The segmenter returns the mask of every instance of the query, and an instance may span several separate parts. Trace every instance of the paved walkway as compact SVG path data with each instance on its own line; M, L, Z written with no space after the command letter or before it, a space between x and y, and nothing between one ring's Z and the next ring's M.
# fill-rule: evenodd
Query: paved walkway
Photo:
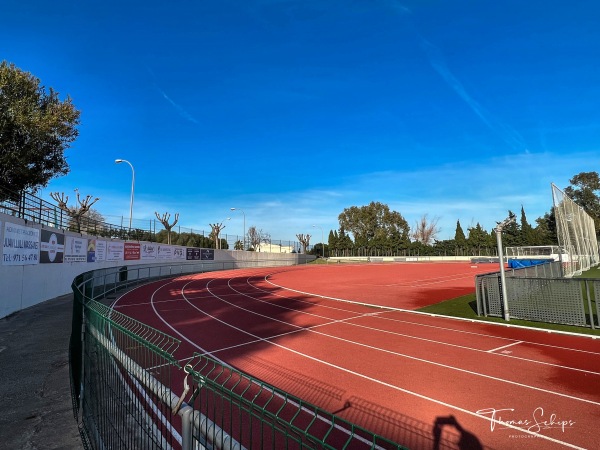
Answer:
M0 320L0 449L82 449L82 444L73 414L70 387L68 364L68 345L71 327L72 303L73 295L66 295L40 304L12 314Z

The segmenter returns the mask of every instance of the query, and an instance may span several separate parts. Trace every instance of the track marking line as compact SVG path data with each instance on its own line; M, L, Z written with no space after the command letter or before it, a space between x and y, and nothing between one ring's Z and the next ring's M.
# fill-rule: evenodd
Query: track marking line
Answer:
M493 353L506 348L523 343L523 341L519 341L499 347L492 349L486 351L489 353Z
M392 355L452 370L459 372L500 382L552 395L573 400L600 406L600 402L573 396L550 390L489 375L476 372L470 370L433 361L385 349L339 337L318 331L312 328L303 328L303 330L354 345ZM207 313L194 305L191 305L197 310L214 318L225 325L247 335L251 336L260 341L300 354L305 355L282 345L256 335L224 321ZM280 322L288 324L277 319L270 318L261 314L233 304L223 299L222 301L246 312ZM181 294L185 297L184 287ZM510 357L507 355L495 355L505 357Z
M169 328L176 334L180 336L184 340L194 347L199 350L205 355L209 355L224 366L229 368L233 367L227 363L195 343L193 342L169 324L157 311L153 302L154 296L158 291L169 284L175 283L174 281L170 281L157 288L153 293L151 297L151 302L152 308L156 316ZM318 415L319 419L320 420L330 426L332 426L350 436L350 431L332 422L326 418ZM314 412L288 398L287 401L296 406L301 410L310 414L314 414ZM201 310L190 303L185 297L184 290L186 285L197 280L191 280L180 289L186 302L196 309ZM358 434L356 438L366 444L370 444L370 442ZM126 294L122 294L112 305L116 305L118 301ZM380 446L376 445L375 448L384 450ZM274 392L275 395L281 397L281 394ZM215 317L205 313L207 315L217 320ZM214 298L221 299L217 296L213 295ZM127 293L135 291L137 288ZM231 325L224 323L229 326ZM250 335L250 333L245 333Z
M349 322L354 318L349 318L343 320L333 321L332 324L344 322L350 325L380 332L428 342L472 351L489 353L490 351L464 346L427 338L420 337L408 334L385 330L378 328L353 323ZM596 375L600 375L600 372L596 372L578 368L560 365L528 358L525 358L504 353L496 356L510 357L517 360L569 370ZM322 318L322 316L316 314L290 308L260 299L255 298L247 294L240 292L240 294L257 301L265 303L285 309L298 312L300 314L307 314ZM382 311L375 313L368 313L354 317L359 318L367 316L377 316L384 320L396 320L383 317L380 317L388 311ZM479 333L465 332L466 333L487 337L507 340L509 339ZM462 332L464 331L449 328L426 325L427 327L440 328L445 330ZM520 343L530 343L526 341L517 341L499 348L508 347ZM266 316L262 315L250 310L239 307L242 309L272 320L277 320ZM322 327L328 325L327 323L311 327L304 328L308 331L313 328ZM548 346L552 348L563 348L555 346ZM288 322L282 322L291 325L294 325ZM261 288L255 288L264 292ZM313 304L311 301L306 303ZM594 354L593 352L588 352Z
M314 361L367 380L405 393L464 413L484 420L493 424L500 424L511 429L572 448L578 449L582 448L570 443L556 439L518 427L512 424L488 417L452 404L417 393L352 370L320 359L265 339L243 330L216 318L220 322L243 333L253 336L258 340ZM522 385L522 387L529 388L552 394L555 394L576 400L594 404L600 406L600 403L556 393L538 388ZM508 382L506 380L498 379L498 381ZM481 374L474 373L472 374L482 376ZM381 350L371 346L372 349ZM184 292L182 287L182 294L185 296ZM438 366L442 364L432 363ZM507 383L520 385L519 383ZM483 376L494 379L494 377ZM422 362L432 362L424 360ZM358 342L354 344L360 345ZM362 345L366 347L370 346Z
M270 343L272 345L277 345L263 339L253 334L240 329L209 314L194 306L188 301L189 304L196 309L202 312L206 315L230 327L238 330L244 333L254 337L259 341ZM350 436L350 431L332 422L327 418L317 414L317 416L322 422L334 427L335 428ZM301 410L309 414L314 415L315 412L297 403L289 398L286 398L287 401L296 406ZM227 367L232 367L229 364L219 359L210 352L206 352L205 354L220 362ZM371 442L359 435L355 435L356 439L370 446ZM180 291L185 299L185 286L183 286ZM171 327L176 332L183 338L190 342L183 334L178 332ZM283 398L281 394L273 392L274 395ZM378 445L375 445L375 449L384 449ZM210 281L206 284L206 288L210 291L208 287ZM216 298L220 299L219 297L215 295ZM195 345L198 349L199 346ZM284 348L286 347L280 346Z
M404 313L426 317L430 317L439 318L445 320L453 320L461 322L478 323L485 325L513 328L525 330L534 333L548 333L558 335L565 335L572 336L583 339L598 339L598 336L575 333L555 330L549 330L535 329L518 325L493 322L481 322L471 319L434 314L394 307L367 303L316 294L285 287L274 283L267 278L271 275L269 274L264 277L266 282L280 289L298 293L315 298L325 299L375 308L386 309L391 312L397 312ZM563 348L568 350L572 349L547 344L531 342L533 344L551 347L552 348ZM571 350L595 354L600 354L583 350L573 349ZM509 339L498 336L490 335L486 335L500 339ZM470 332L462 331L466 333L479 334ZM433 326L431 325L421 324L424 326ZM415 322L407 322L409 323L420 324ZM458 332L461 330L453 330Z
M268 341L256 336L257 340L267 342L267 343L318 362L358 376L386 386L435 403L449 407L492 423L500 424L507 427L530 435L566 446L572 448L580 448L573 444L556 439L520 428L509 423L505 423L501 421L495 420L472 411L467 410L457 406L449 404L433 398L389 384L381 380L378 380L351 370L319 359L292 349L288 348L276 343ZM202 348L192 342L168 324L160 315L153 305L154 312L167 326L196 348ZM323 296L313 295L315 294L303 293L311 296L324 298ZM524 385L523 386L538 390L540 389ZM582 400L589 403L597 404L597 403L590 401ZM576 397L571 397L575 400L581 400ZM156 291L160 290L164 286L160 286ZM252 334L241 330L239 330L247 334ZM499 379L499 381L508 382L505 380ZM190 304L192 306L200 311L200 309ZM231 324L225 324L228 326L233 327ZM472 374L483 376L480 374L474 373ZM367 305L365 306L378 306L376 305ZM316 332L323 335L325 333ZM220 361L219 359L215 357L216 360ZM554 392L548 391L549 394ZM360 345L358 342L354 344ZM198 282L198 279L193 280ZM182 288L182 293L185 288ZM351 303L358 303L356 302L348 302ZM561 394L554 393L554 394L561 395Z

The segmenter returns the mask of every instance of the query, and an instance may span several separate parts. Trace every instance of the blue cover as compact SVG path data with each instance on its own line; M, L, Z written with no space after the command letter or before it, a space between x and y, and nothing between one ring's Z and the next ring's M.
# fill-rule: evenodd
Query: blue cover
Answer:
M508 262L508 267L511 268L521 268L533 266L543 264L549 262L549 260L547 259L509 259Z

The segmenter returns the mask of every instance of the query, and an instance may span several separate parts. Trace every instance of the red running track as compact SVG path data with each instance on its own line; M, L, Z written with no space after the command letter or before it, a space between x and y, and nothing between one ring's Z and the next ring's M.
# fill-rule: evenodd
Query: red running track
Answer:
M184 363L194 351L207 354L365 428L412 449L511 449L596 448L600 429L600 339L429 316L407 310L473 291L474 274L494 270L489 266L454 264L403 264L319 266L241 270L202 274L153 283L129 292L115 302L114 308L182 340L175 356ZM436 423L441 433L437 440L434 431ZM366 304L386 306L378 309Z

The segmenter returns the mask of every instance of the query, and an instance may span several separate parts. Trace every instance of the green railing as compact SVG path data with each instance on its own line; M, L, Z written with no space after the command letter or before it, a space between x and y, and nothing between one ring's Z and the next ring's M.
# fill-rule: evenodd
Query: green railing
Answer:
M268 266L266 260L234 264L228 263L152 266L128 266L126 272L118 268L97 270L80 275L74 281L73 323L70 347L70 365L74 411L85 447L93 449L194 449L198 448L217 449L296 449L314 448L325 449L398 449L402 447L272 386L205 355L194 354L183 367L174 356L181 341L112 309L106 303L119 291L154 280L186 274L241 267ZM282 259L272 263L283 265Z

